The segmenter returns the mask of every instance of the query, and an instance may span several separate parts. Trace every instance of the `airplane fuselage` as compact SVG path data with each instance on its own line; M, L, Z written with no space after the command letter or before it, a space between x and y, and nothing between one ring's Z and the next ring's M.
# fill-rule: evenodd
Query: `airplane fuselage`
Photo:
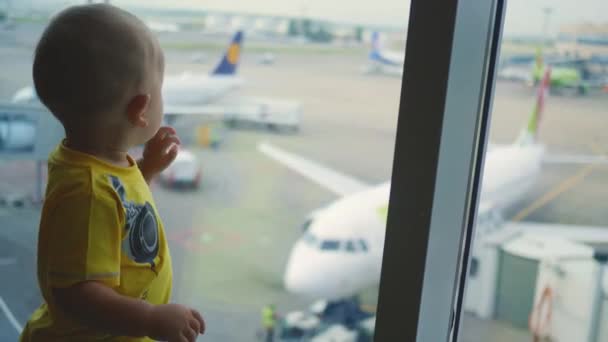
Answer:
M318 210L311 216L312 220L306 231L294 246L288 259L284 280L286 288L291 292L315 298L324 298L330 300L337 300L351 297L366 289L379 284L385 234L386 218L391 184L388 182L351 195L342 197L323 209ZM512 145L494 148L488 152L485 163L480 208L491 208L497 210L507 207L519 200L530 188L540 174L543 149L542 145L532 144L525 146Z
M163 95L164 103L169 106L174 105L206 105L218 100L230 92L241 86L244 82L240 78L232 75L228 76L218 75L194 75L185 73L181 75L166 77L163 84Z
M403 72L404 60L404 54L397 52L393 51L381 50L377 50L371 52L369 56L370 65L369 66L368 72L375 72L382 73L390 75L401 76Z

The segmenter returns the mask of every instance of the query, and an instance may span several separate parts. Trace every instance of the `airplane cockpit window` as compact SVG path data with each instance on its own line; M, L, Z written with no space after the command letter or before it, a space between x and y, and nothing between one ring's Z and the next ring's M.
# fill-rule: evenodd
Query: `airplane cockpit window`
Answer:
M345 245L345 248L347 252L356 252L356 249L354 244L352 240L348 240Z
M357 241L361 249L362 250L366 252L368 251L368 246L364 239L360 239Z
M341 249L340 248L340 241L336 240L326 240L322 241L320 246L321 250L329 250L333 251Z
M367 252L368 248L366 243L363 239L355 240L347 240L343 241L337 240L323 240L318 238L310 232L308 232L303 235L302 239L306 245L317 248L324 251L344 251L348 253L356 253Z

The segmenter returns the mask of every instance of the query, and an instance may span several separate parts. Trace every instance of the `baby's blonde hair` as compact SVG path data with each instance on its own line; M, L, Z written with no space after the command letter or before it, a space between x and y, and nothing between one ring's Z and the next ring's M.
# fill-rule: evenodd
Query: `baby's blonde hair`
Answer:
M155 46L150 32L142 22L132 14L113 6L104 4L95 4L70 7L56 15L44 31L36 48L33 66L33 78L36 91L41 101L62 123L65 127L84 122L96 122L100 119L105 120L114 120L99 115L124 110L133 93L145 78L146 65L155 54Z

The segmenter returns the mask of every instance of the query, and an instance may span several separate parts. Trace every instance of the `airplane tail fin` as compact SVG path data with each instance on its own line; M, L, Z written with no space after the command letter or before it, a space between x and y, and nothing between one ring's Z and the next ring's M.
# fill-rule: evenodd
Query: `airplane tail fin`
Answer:
M543 48L539 47L536 50L535 57L535 61L532 70L532 81L536 84L540 82L543 76L543 74L545 70L545 63L542 49Z
M539 84L537 92L537 99L533 110L529 117L527 124L522 131L516 142L519 145L526 145L535 142L537 138L539 125L545 105L546 97L547 97L550 84L551 71L551 67L547 66L542 80Z
M544 66L544 61L542 48L540 47L539 46L536 50L535 57L535 66L540 69L541 68Z
M372 34L371 41L371 47L370 51L369 56L370 59L374 59L378 57L380 53L381 46L380 45L380 36L378 31L374 31Z
M243 31L238 31L234 36L222 59L212 73L214 75L231 75L235 74L240 60L242 44L243 36Z

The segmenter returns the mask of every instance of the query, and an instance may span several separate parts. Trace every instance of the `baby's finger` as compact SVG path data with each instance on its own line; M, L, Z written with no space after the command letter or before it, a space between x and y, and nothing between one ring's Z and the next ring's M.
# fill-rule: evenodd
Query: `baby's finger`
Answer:
M187 327L183 333L183 336L186 337L187 341L190 342L195 342L198 334L192 329Z
M173 127L169 126L163 126L161 127L160 127L157 133L161 138L165 136L166 135L174 135L176 134L176 130Z
M199 322L200 326L199 332L202 334L204 333L206 326L204 321L201 315L198 311L192 309L191 311L195 319Z
M169 136L168 136L164 139L163 139L162 143L164 147L167 147L173 144L178 145L182 144L181 143L181 140L175 135L171 135Z
M156 143L162 141L166 136L171 135L175 135L176 133L175 129L169 126L164 126L160 128L159 129L155 135L151 140L152 141Z
M170 147L166 154L162 156L162 162L165 164L169 164L175 160L179 151L179 147L178 145L174 145Z
M189 326L197 333L201 332L200 331L200 324L195 318L189 320Z

